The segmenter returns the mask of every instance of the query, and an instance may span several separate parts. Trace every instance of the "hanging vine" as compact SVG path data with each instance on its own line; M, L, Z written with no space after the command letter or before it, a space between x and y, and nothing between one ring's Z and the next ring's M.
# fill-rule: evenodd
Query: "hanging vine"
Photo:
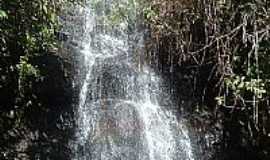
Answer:
M211 67L210 71L207 78L208 84L202 91L202 101L207 96L207 92L214 92L216 96L216 107L214 107L213 112L217 117L220 112L223 115L221 121L216 120L217 123L222 123L223 127L223 143L228 147L245 145L255 147L263 144L266 150L262 155L266 156L270 150L266 147L269 141L268 136L270 133L270 129L266 124L270 122L269 109L269 73L270 40L269 36L270 26L270 5L267 0L245 1L217 0L219 1L209 0L155 0L146 8L145 17L151 32L151 41L148 54L158 51L159 63L165 65L180 66L200 68L207 66ZM232 142L239 134L241 138L237 138ZM238 126L234 129L233 125ZM262 138L266 141L261 142ZM154 52L152 48L156 48ZM196 77L199 79L204 77Z

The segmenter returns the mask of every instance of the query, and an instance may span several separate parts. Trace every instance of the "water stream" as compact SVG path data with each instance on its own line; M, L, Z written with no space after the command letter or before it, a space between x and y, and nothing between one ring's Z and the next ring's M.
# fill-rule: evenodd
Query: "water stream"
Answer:
M80 77L82 84L79 97L79 101L77 113L77 118L76 141L74 145L74 160L184 160L193 160L192 150L187 130L184 125L178 121L169 106L160 105L165 104L173 105L168 95L162 87L164 82L160 76L154 72L153 68L142 62L144 57L144 30L139 27L138 22L139 17L136 13L139 5L135 0L89 0L85 8L80 7L75 9L77 11L72 21L77 24L68 31L73 34L71 42L77 53L83 55L82 66L85 70L85 74ZM115 8L119 10L119 6L125 9L126 15L124 19L120 17L116 25L110 26L110 21L107 17L113 16Z

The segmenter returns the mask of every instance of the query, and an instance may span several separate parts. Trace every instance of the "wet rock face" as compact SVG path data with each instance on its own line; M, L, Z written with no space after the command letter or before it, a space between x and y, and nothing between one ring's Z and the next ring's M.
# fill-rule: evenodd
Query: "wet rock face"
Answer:
M133 136L139 136L144 133L143 132L143 124L134 105L120 100L100 100L98 103L100 104L100 108L97 108L99 114L99 118L95 120L99 121L96 123L98 129L96 135L100 137L111 135L112 136L119 136L129 138ZM95 105L97 104L93 104L91 105ZM89 108L91 107L90 105Z
M34 106L26 110L26 131L18 131L24 133L23 137L18 137L20 140L19 144L23 150L18 150L17 153L23 152L30 159L35 159L39 158L44 159L59 159L66 160L70 158L70 151L68 147L68 142L72 134L73 126L73 111L72 104L76 99L75 94L77 89L73 86L74 66L72 63L67 57L63 57L59 54L46 54L38 58L33 61L39 66L42 77L43 80L33 83L33 93L37 98L37 106ZM22 156L19 154L14 157Z
M103 60L105 59L99 59L95 61L97 61L93 66L92 72L91 75L95 75L96 76L89 80L92 82L90 84L89 82L88 100L92 100L91 101L106 97L106 99L124 99L128 97L129 95L127 94L129 89L131 88L131 84L136 81L135 75L137 74L133 67L124 60L123 61L115 59L117 58L115 57L109 59ZM131 83L131 78L129 78L133 76L132 82ZM136 94L134 93L133 97L136 97ZM101 93L99 94L92 94L94 93Z
M70 104L71 104L73 95L72 79L73 80L72 76L73 72L72 63L66 60L58 55L47 55L45 56L40 58L36 60L38 64L42 66L40 66L41 70L41 73L44 75L41 83L37 83L35 87L37 92L43 99L48 105L55 106L59 106L59 108L62 104L64 106Z
M92 159L108 159L112 160L121 159L126 159L128 156L128 159L135 160L139 159L142 157L147 157L148 155L146 150L143 150L144 136L144 127L143 123L140 118L135 106L126 102L119 100L108 100L104 99L93 103L86 103L87 107L89 110L87 115L92 117L96 117L94 120L94 126L92 126L93 131L91 133L89 137L82 146L82 150L78 153L85 158ZM100 106L95 108L94 106Z
M44 107L45 112L41 110L36 109L28 121L32 122L31 126L31 130L37 130L39 136L35 138L35 142L30 145L28 149L31 158L34 157L47 157L51 159L57 158L64 159L65 155L65 149L61 150L60 148L66 148L65 146L67 142L68 131L69 126L64 126L61 121L70 121L65 118L70 116L71 105L72 101L72 94L71 77L68 77L68 72L64 65L65 65L63 59L56 55L48 55L37 59L37 63L42 65L41 67L44 74L44 78L42 82L35 85L36 91L40 98Z

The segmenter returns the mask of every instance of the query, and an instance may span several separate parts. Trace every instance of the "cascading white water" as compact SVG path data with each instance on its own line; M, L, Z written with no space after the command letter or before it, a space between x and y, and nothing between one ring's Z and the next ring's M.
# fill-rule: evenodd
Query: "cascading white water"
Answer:
M146 64L141 62L143 55L143 31L138 31L136 23L136 10L137 2L134 0L101 0L97 1L93 7L93 1L89 0L85 8L76 9L85 17L80 19L81 23L80 29L76 28L72 36L77 45L75 49L79 54L83 54L84 58L84 67L86 71L85 75L81 77L82 82L82 86L80 91L77 121L76 142L74 149L75 153L74 160L177 160L175 159L192 160L193 158L191 146L187 131L182 124L177 121L175 117L166 106L161 106L159 101L171 101L167 98L163 97L164 94L161 86L163 80ZM115 8L115 4L119 5L123 8L127 8L126 19L113 27L108 26L105 21L107 16L111 14ZM78 34L77 30L82 30Z

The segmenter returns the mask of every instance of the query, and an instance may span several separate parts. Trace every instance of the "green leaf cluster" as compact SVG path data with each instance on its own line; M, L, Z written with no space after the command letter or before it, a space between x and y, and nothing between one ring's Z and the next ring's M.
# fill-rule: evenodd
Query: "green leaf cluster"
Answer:
M127 30L128 26L132 26L136 23L138 16L141 12L140 10L141 8L139 4L141 3L141 0L119 0L111 1L109 5L107 1L99 0L93 0L90 5L97 13L99 20L98 18L98 23L108 27L109 28L120 28L123 30Z
M4 11L0 9L0 20L3 19L7 18L8 17L5 11Z
M61 11L67 3L72 3L75 1L69 0L33 0L29 1L17 0L12 0L8 1L0 1L0 39L1 63L3 64L1 67L2 74L9 74L10 71L7 69L13 66L20 66L15 68L19 79L23 80L27 75L36 77L37 73L38 68L33 66L33 61L35 57L47 54L53 50L57 47L56 33L60 26L58 22L57 16Z
M227 87L228 86L232 91L234 95L239 96L245 94L246 92L250 92L255 95L256 95L257 98L263 98L263 94L264 96L266 93L265 82L261 79L251 79L249 80L244 76L241 77L237 75L234 75L229 78L225 78L224 81Z
M54 52L58 46L58 40L57 42L56 32L60 29L60 25L58 21L58 16L65 7L66 5L77 2L81 2L81 0L76 1L74 0L1 0L0 3L0 75L0 105L1 103L0 112L0 121L6 118L9 119L9 113L12 111L16 120L25 118L25 114L28 106L41 106L41 105L37 97L33 92L33 85L42 79L42 78L46 73L41 72L41 68L42 64L38 64L37 59L51 54L58 54ZM0 129L4 124L0 123ZM23 120L19 120L19 122L23 122ZM8 127L12 127L11 123Z

